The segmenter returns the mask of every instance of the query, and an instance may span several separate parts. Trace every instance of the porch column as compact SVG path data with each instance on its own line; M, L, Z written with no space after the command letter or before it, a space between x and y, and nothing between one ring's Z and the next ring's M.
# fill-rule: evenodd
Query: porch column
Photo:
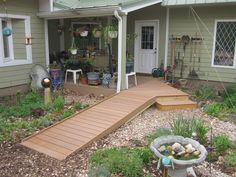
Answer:
M119 94L120 90L124 90L126 87L126 80L125 82L126 76L125 78L126 72L126 42L127 24L127 17L126 15L122 15L120 16L116 10L114 14L118 21L118 74L117 91Z
M169 8L167 8L166 15L166 29L165 44L165 52L164 65L164 69L166 69L168 62L168 51L169 37Z
M122 18L122 45L121 43L122 51L122 61L121 65L122 63L121 72L121 90L127 89L126 88L126 50L127 52L126 45L127 29L127 15L123 15Z

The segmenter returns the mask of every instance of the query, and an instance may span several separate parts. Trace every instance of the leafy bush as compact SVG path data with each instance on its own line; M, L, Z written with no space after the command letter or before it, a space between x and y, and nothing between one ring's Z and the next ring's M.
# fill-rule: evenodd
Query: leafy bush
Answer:
M236 107L236 93L232 95L231 95L225 99L224 98L224 103L227 107L231 109Z
M207 140L206 135L209 130L210 129L206 126L205 125L203 121L196 119L195 118L195 123L193 124L195 124L193 129L197 134L198 141L202 144L206 144L207 142Z
M219 117L220 116L222 112L222 107L223 109L224 105L220 103L212 102L214 103L209 104L204 107L204 111L208 114L215 117Z
M177 118L179 119L174 120L172 124L170 124L171 129L173 134L175 135L179 135L185 137L192 137L192 133L195 132L197 133L197 135L199 142L203 144L206 143L206 133L208 132L208 128L209 127L205 126L204 122L196 118L187 119L182 117Z
M63 119L72 115L73 113L74 115L74 111L72 110L64 110L63 115L62 113L61 119Z
M143 172L142 170L144 165L142 160L137 152L133 150L127 149L105 149L103 150L99 150L92 154L90 161L92 164L92 166L99 166L103 165L108 167L110 172L116 174L122 173L122 175L132 177L139 177L143 176Z
M98 167L93 167L89 169L88 177L108 177L110 176L110 172L108 168L104 166L96 166Z
M188 119L181 117L177 118L179 119L174 120L172 124L170 124L171 129L173 134L175 135L179 135L185 137L189 137L189 139L192 135L193 131L193 125L192 120L194 119Z
M234 170L236 170L235 168L236 166L236 149L232 150L225 156L225 165L228 167L234 167Z
M63 110L65 101L63 97L61 96L57 96L59 97L56 97L53 103L53 106L56 111L60 111Z
M204 100L210 99L214 98L214 90L212 86L208 85L205 85L199 88L199 89L195 91L194 95L195 95L197 99Z
M231 85L225 88L225 89L221 94L221 96L225 99L226 99L231 96L236 94L236 85Z
M148 141L149 144L157 138L162 136L171 135L171 130L167 128L162 127L164 128L159 128L154 132L150 134L146 137Z
M77 110L83 109L89 106L88 104L83 104L80 102L76 102L74 105L74 109Z
M228 148L230 144L230 140L229 140L228 136L227 136L223 134L219 135L213 138L213 144L217 152L222 153L224 153Z

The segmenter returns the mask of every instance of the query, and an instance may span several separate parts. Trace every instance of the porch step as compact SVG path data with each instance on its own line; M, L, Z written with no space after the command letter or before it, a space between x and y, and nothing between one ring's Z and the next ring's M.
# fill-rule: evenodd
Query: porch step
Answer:
M183 95L173 96L168 96L158 97L156 100L157 102L162 101L160 102L165 101L175 101L180 100L178 101L185 100L189 100L189 95L187 94Z
M156 101L156 105L157 109L164 111L172 110L181 109L193 109L197 108L197 103L190 100L168 100L166 101Z

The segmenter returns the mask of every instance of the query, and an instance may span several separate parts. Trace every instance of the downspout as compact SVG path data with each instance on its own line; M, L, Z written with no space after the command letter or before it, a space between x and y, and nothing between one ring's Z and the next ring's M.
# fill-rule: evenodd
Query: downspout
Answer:
M122 19L120 15L119 15L117 10L115 10L114 13L115 16L118 20L118 73L117 88L117 93L119 93L121 89L121 81L122 73L121 75L122 69L122 26L123 28Z
M165 44L165 51L164 66L164 70L167 66L168 54L168 50L169 36L169 8L167 8L166 15L166 29Z

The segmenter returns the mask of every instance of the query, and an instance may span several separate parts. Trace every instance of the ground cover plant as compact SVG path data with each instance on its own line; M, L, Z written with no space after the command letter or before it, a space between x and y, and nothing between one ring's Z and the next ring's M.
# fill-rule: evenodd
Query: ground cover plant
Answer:
M153 157L153 155L151 152L148 148L132 148L134 149L126 148L113 148L111 149L102 149L98 150L91 155L90 160L91 167L89 173L91 177L95 177L94 173L98 176L109 176L111 172L111 174L122 174L123 176L132 177L140 177L144 176L143 170L144 166L148 164Z
M225 121L230 121L235 123L236 124L235 114L236 110L236 85L232 85L225 87L223 91L215 91L213 87L208 85L204 85L206 86L202 86L193 93L193 98L200 102L204 102L205 103L203 109L207 114L218 118Z
M17 92L17 100L15 104L10 106L8 105L0 105L0 143L4 141L13 140L17 140L22 138L35 131L51 125L55 122L66 118L74 114L78 110L82 109L88 106L81 103L77 102L69 109L66 107L64 107L65 101L63 96L54 96L52 103L44 104L43 100L43 96L36 90L32 90L24 96Z

